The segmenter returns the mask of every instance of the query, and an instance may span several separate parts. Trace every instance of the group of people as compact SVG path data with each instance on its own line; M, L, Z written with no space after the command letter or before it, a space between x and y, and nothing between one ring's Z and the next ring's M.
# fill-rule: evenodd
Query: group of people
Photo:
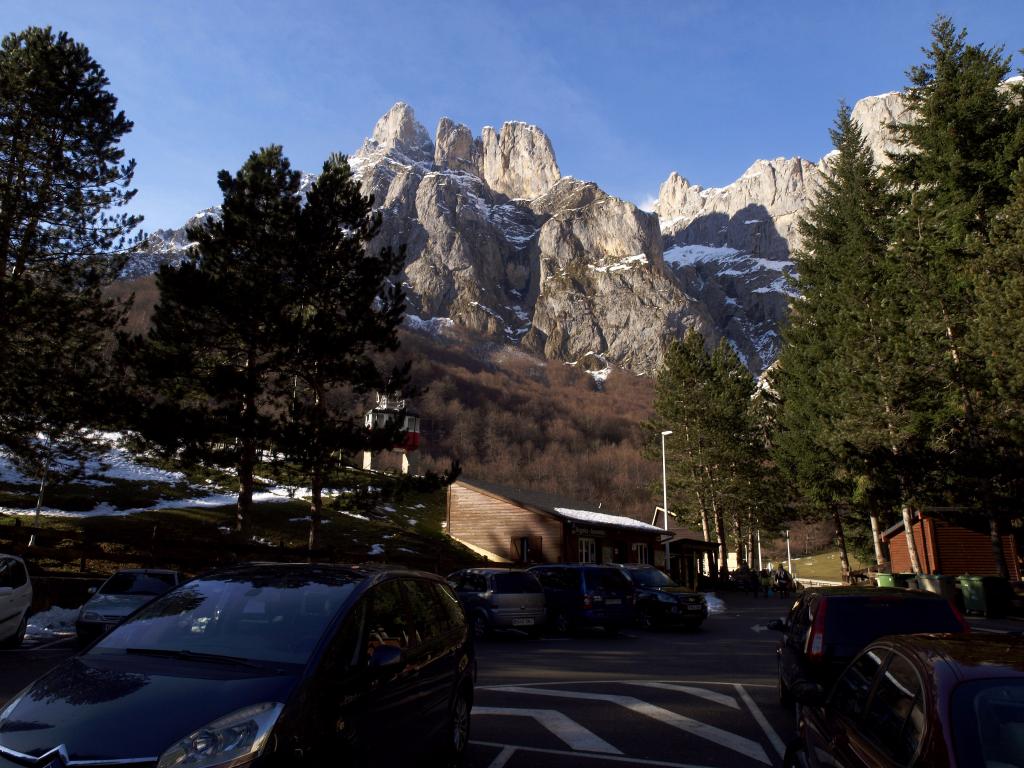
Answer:
M764 569L754 572L745 561L741 561L739 567L736 571L734 577L738 583L746 586L753 591L755 597L763 594L767 596L773 592L785 596L794 590L794 582L791 575L780 561L774 569Z

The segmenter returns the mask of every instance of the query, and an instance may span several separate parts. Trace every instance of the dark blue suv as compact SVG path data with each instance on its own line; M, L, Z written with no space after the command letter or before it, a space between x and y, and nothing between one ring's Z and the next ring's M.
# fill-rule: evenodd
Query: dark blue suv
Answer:
M635 592L632 582L619 568L613 566L590 564L553 564L537 566L529 569L539 580L544 589L548 623L557 633L564 634L583 627L601 626L607 634L615 634L623 627L635 622Z

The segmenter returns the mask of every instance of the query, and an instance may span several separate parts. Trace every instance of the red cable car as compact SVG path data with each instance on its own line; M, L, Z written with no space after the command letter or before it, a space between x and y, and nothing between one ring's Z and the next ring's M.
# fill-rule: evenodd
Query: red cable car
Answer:
M387 395L377 393L377 405L366 414L364 423L367 429L371 429L388 427L398 422L405 435L401 442L393 446L391 450L398 450L409 452L417 450L420 444L420 419L417 415L407 412L404 400L397 400Z

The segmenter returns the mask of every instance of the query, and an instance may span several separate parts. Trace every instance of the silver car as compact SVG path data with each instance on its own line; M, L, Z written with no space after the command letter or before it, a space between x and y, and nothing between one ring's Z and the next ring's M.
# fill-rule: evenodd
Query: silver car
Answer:
M83 643L89 642L110 630L138 608L181 583L183 579L179 573L173 570L151 569L125 569L118 571L99 587L81 608L76 621L76 630L79 641Z
M27 619L33 596L32 585L23 561L17 556L0 554L0 647L12 648L20 646L25 635L27 624Z
M498 629L513 629L520 630L531 636L540 636L546 613L546 602L542 586L534 575L523 570L492 568L470 568L450 574L447 579L455 591L477 638L483 637Z

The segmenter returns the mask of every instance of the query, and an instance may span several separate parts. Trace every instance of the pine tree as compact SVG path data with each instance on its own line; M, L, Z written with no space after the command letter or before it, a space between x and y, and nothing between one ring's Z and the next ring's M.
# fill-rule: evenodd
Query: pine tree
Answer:
M132 128L113 95L103 69L91 57L87 48L63 33L32 27L0 41L0 435L0 442L27 468L40 472L42 497L54 452L76 454L89 447L88 427L97 425L113 388L106 356L113 331L123 319L125 308L103 298L102 289L118 276L137 237L130 236L141 220L122 211L135 194L130 188L135 162L125 160L120 141Z
M176 266L163 266L156 277L160 295L149 337L136 352L136 370L148 401L140 414L140 429L148 439L190 461L203 461L236 468L239 484L235 530L244 531L251 511L255 470L260 450L272 442L281 406L276 396L279 380L289 361L282 331L291 322L297 288L293 263L296 257L301 203L299 192L300 174L292 170L279 145L253 152L235 176L221 170L217 181L224 195L220 218L189 227L188 237L196 246L193 257Z
M924 64L910 69L911 85L903 92L909 108L908 119L895 127L896 135L907 149L894 155L890 174L901 204L894 246L902 275L908 328L915 328L913 352L917 369L930 372L938 401L935 407L918 415L929 431L928 448L933 464L929 483L932 497L971 510L981 519L988 519L995 557L1003 574L1007 573L999 537L998 501L994 489L1008 480L994 476L1002 465L998 437L985 427L995 421L986 413L999 405L991 397L992 388L982 356L970 331L977 298L976 278L992 220L1010 197L1011 176L1024 150L1024 107L1002 83L1009 72L1009 59L1001 49L966 44L967 30L958 30L950 19L941 16L932 27L933 39Z
M367 431L348 394L361 395L372 389L400 392L408 380L404 371L383 372L370 354L398 348L397 330L405 310L401 288L388 281L404 264L404 252L385 248L371 255L365 248L380 228L381 214L372 212L372 198L363 196L345 157L334 154L325 164L322 173L309 190L300 215L296 240L288 272L282 278L292 294L283 330L286 347L282 381L290 390L283 393L288 403L274 447L308 476L312 493L309 549L318 547L324 485L340 462L361 449L384 449L398 437L395 432Z

